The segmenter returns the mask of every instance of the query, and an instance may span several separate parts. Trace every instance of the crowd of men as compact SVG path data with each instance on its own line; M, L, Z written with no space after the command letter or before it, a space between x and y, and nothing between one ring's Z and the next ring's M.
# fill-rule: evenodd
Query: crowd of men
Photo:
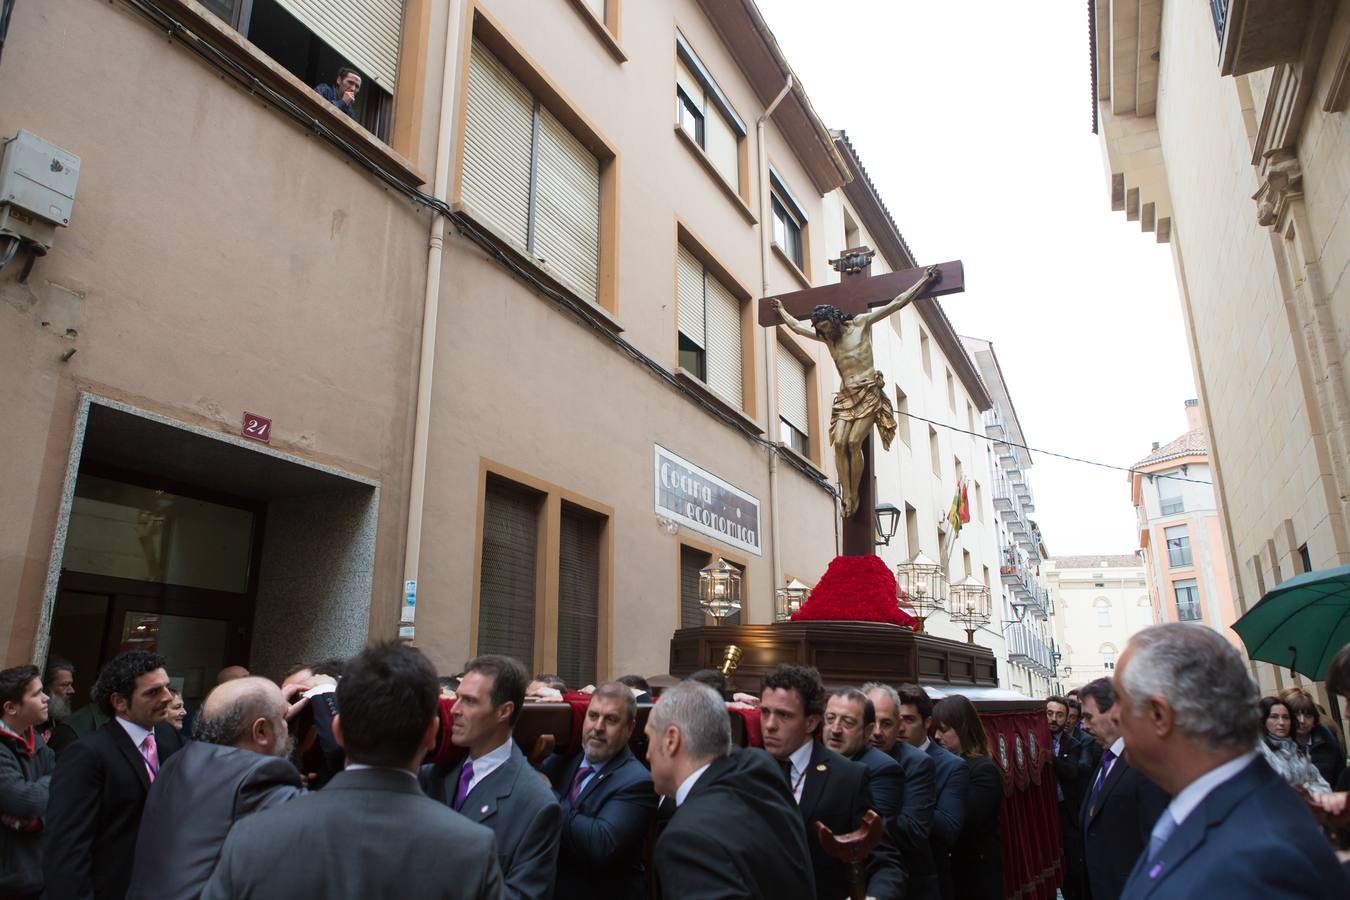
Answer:
M514 737L527 698L566 689L505 656L479 656L447 679L413 646L373 645L354 657L295 668L281 683L229 669L192 715L190 738L167 721L173 697L164 658L144 651L123 652L100 671L91 695L103 722L71 722L74 670L19 666L0 673L0 897L101 898L445 897L450 898L847 898L858 871L827 851L822 838L854 832L871 810L880 820L879 838L860 867L868 897L967 900L1004 897L998 835L1002 783L973 703L957 695L933 702L919 686L870 684L827 691L815 669L784 665L765 675L759 696L729 696L717 672L701 672L656 696L638 736L639 708L653 699L647 683L634 676L588 688L580 753L555 753L532 763ZM1047 701L1064 850L1066 898L1257 897L1345 898L1350 884L1318 822L1345 825L1345 794L1302 796L1256 749L1262 727L1254 682L1234 648L1209 629L1164 624L1134 636L1111 678ZM728 703L757 707L764 748L739 748L733 741ZM1349 648L1339 656L1328 684L1350 686ZM74 732L58 756L43 735Z

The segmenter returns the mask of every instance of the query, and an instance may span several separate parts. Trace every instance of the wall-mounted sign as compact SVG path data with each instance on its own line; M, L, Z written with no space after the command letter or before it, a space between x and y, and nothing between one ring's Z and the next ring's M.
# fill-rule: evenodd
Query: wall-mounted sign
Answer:
M243 415L243 421L242 432L243 436L255 440L265 443L270 443L271 429L272 423L270 419L245 411Z
M759 503L757 499L658 445L654 445L655 453L655 509L657 514L671 519L686 527L753 554L761 555Z

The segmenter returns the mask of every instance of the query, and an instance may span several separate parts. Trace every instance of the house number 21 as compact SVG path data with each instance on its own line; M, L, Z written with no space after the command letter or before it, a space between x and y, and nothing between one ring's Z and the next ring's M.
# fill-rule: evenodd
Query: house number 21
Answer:
M270 443L272 421L268 419L246 411L243 415L243 423L242 434L246 437L264 443Z

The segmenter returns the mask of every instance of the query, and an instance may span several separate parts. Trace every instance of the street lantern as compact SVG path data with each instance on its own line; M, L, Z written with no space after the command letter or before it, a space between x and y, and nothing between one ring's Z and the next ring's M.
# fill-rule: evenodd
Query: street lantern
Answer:
M890 540L897 533L900 516L900 509L893 504L889 503L882 503L877 506L874 512L878 545L889 545Z
M787 582L786 586L775 591L775 622L789 621L793 615L799 610L809 597L811 589L799 580L794 578Z
M947 577L940 564L920 552L911 559L897 566L896 570L898 595L897 600L906 599L918 620L917 631L923 632L925 619L934 612L944 607L947 589Z
M974 644L974 632L981 626L989 623L992 616L992 606L989 588L973 576L968 576L951 587L951 619L965 626L968 644Z
M741 594L742 576L739 569L719 557L715 562L699 571L699 601L706 613L712 617L717 625L721 625L723 619L740 611L742 607Z

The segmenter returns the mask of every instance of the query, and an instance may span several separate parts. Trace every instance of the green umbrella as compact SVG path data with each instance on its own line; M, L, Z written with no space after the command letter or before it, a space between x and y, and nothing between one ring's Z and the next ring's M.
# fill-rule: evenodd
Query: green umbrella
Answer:
M1251 658L1287 667L1317 681L1324 680L1331 659L1350 639L1350 566L1306 573L1287 580L1269 592L1232 626L1241 638Z

